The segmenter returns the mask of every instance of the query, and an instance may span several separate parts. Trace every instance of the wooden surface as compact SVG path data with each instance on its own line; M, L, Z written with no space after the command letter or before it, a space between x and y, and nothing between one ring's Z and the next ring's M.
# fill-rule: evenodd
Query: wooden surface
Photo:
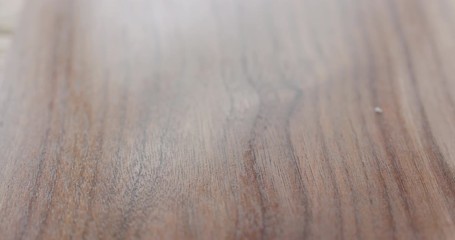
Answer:
M0 0L0 76L4 68L6 51L10 48L11 44L11 40L13 37L14 33L21 10L23 7L23 0Z
M455 239L455 1L446 0L144 0L30 0L25 5L0 82L0 239Z

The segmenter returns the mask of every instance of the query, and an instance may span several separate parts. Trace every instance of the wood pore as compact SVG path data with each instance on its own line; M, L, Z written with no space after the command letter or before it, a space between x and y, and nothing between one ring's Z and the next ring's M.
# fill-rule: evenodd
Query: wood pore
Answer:
M455 239L455 1L446 0L44 0L29 0L25 4L0 77L0 239Z

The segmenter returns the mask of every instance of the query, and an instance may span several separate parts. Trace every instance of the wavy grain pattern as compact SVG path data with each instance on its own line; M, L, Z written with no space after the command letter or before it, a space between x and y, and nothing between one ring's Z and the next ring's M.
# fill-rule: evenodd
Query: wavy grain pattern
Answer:
M455 2L448 0L230 0L177 0L173 1L147 0L33 0L26 3L0 78L0 234L2 239L452 239L455 235L455 42Z

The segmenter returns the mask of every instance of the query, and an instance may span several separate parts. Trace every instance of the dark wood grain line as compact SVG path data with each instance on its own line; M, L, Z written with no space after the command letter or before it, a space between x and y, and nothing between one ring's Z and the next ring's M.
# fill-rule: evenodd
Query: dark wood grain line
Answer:
M321 134L317 140L321 144L322 154L322 160L327 171L327 177L331 185L333 192L333 196L336 206L336 211L337 225L339 234L338 239L344 239L344 224L343 222L339 188L336 180L334 176L334 171L332 166L330 162L329 151L326 141L325 137ZM323 133L323 128L319 121L322 119L319 109L317 109L315 113L317 117L316 122L317 120L317 125L319 132ZM315 97L315 104L319 104L320 101L319 97ZM323 90L317 89L318 93Z
M50 143L50 134L53 128L50 124L53 120L56 115L54 111L59 103L57 102L58 90L58 68L51 68L51 78L53 83L51 93L51 98L48 109L49 113L48 121L50 125L46 127L44 139L43 144L41 147L40 154L38 158L38 166L36 175L32 189L31 197L28 203L27 211L24 217L25 218L25 222L21 228L20 232L19 239L23 239L29 226L31 219L31 215L35 207L38 200L38 193L40 190L42 182L42 176L44 173L44 163L50 161L47 156L50 156L47 154L52 154L47 151ZM51 39L56 47L57 50L60 43L58 40L59 38L59 31L55 31L55 33ZM56 14L55 28L62 30L62 21L59 17L57 12ZM55 65L57 65L58 57L59 52L53 51L51 62Z

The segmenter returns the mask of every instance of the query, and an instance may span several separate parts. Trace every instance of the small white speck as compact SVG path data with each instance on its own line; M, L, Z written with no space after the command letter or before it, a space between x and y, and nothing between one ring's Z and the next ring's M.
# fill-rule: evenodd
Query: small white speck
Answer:
M375 107L374 110L374 112L379 114L383 113L383 110L379 107Z

